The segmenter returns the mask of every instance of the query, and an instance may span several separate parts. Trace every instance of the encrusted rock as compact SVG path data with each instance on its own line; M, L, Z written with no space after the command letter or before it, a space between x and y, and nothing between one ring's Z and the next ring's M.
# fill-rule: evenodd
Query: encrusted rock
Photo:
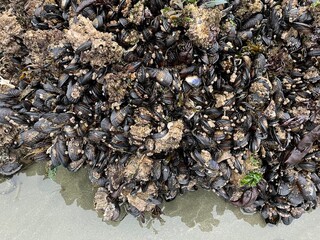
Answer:
M120 105L124 98L127 91L128 84L127 83L128 75L125 73L121 73L123 72L117 74L111 73L106 74L106 75L101 83L105 84L103 89L106 96L108 96L109 103L114 107L116 107Z
M82 60L86 62L90 62L94 66L104 66L113 63L119 62L122 56L123 52L123 48L114 41L114 37L112 33L105 33L97 31L96 29L92 27L92 23L89 19L79 15L76 22L70 19L70 27L65 33L67 41L71 43L74 49L76 49L82 44L90 40L92 44L91 50L83 52Z
M157 196L157 188L155 184L156 183L149 183L145 191L139 191L137 194L133 195L129 193L129 194L124 191L123 193L126 197L129 203L130 204L139 210L140 212L151 211L155 208L156 205L150 201L147 201L151 198Z
M131 126L130 127L130 133L135 140L142 141L148 136L149 136L152 130L152 128L148 125L144 125L136 124Z
M215 107L218 108L223 107L234 97L234 93L226 92L222 93L224 94L218 94L220 93L214 94L215 101L216 99Z
M49 58L47 57L51 55L51 49L58 46L63 39L63 32L57 29L54 29L50 30L41 30L43 31L35 30L30 30L25 33L23 37L24 41L24 43L27 47L29 50L29 56L28 56L30 59L34 64L38 64L40 66L44 65L47 63L51 63Z
M112 203L108 197L108 192L103 188L99 188L96 193L94 199L94 205L96 210L98 211L102 211L103 213L103 220L106 221L114 221L118 219L120 214L120 211L116 204Z
M20 48L13 38L13 37L17 36L16 37L20 36L23 30L20 24L19 24L15 15L13 15L11 11L6 11L0 14L0 40L1 44L0 47L0 51L4 51L8 54L15 54Z
M220 30L219 28L219 24L222 16L220 10L213 8L200 8L193 4L189 4L184 7L185 14L191 18L191 21L188 23L189 27L187 31L188 37L199 47L207 48L213 45Z
M129 180L134 179L140 181L148 181L150 176L153 163L153 160L144 155L140 156L135 156L130 159L129 162L124 171L124 176Z
M168 133L163 137L159 139L156 139L155 144L155 150L153 150L157 153L161 153L160 152L178 148L183 135L184 125L182 120L178 120L173 122L168 123Z
M138 1L130 10L128 16L128 21L133 23L137 25L139 25L143 22L144 18L144 1L142 0L143 1Z
M236 15L244 19L248 18L249 17L254 14L261 12L263 7L263 2L260 0L243 0L245 1L240 1L240 4L235 12Z

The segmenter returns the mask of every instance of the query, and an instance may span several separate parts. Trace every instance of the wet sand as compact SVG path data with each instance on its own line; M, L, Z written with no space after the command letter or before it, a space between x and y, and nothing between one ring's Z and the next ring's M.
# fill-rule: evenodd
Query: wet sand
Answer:
M165 203L163 208L164 214L161 220L147 218L144 224L140 223L129 214L120 222L110 224L104 223L93 209L93 200L94 192L84 169L76 173L71 173L62 168L58 168L57 175L52 179L46 177L44 165L38 164L32 166L25 171L15 176L10 180L0 180L0 223L0 240L54 240L58 239L71 240L86 240L90 239L101 240L110 239L114 240L121 239L193 239L208 239L231 240L235 239L256 240L293 240L297 239L301 240L318 239L318 224L320 220L319 210L315 210L308 214L304 214L300 219L294 220L292 224L288 226L281 224L277 226L266 225L260 215L245 215L238 209L225 202L214 194L203 190L186 194L169 203Z

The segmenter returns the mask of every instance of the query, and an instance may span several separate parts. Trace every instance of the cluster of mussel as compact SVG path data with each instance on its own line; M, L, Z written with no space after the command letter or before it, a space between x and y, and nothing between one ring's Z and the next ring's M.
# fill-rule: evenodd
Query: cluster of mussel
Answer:
M201 187L213 191L226 200L248 212L260 211L266 222L289 224L304 212L317 206L320 183L320 94L319 62L320 58L320 4L316 1L286 0L282 1L254 0L235 1L147 0L46 0L42 1L28 1L23 11L29 16L31 25L29 29L20 29L18 19L13 16L14 10L3 11L0 18L11 20L0 28L8 38L1 49L1 59L7 59L6 76L16 76L8 80L0 79L5 88L0 96L0 118L3 146L10 151L22 148L28 150L27 156L35 161L49 160L52 168L61 165L75 172L83 165L89 166L91 183L99 187L95 196L95 208L103 213L105 221L121 219L125 212L143 219L146 212L158 217L161 213L161 202L172 200L178 195ZM10 152L0 164L0 174L9 175L22 168L20 164L10 159Z

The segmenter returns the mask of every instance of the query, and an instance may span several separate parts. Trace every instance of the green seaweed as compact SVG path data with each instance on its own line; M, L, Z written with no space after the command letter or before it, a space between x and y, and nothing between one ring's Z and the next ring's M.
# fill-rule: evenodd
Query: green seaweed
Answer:
M255 186L261 181L263 177L261 172L255 171L250 171L250 172L246 174L247 175L243 177L240 182L241 185L244 186L254 187Z
M54 179L57 173L57 167L52 167L54 168L49 167L49 169L47 171L47 177L51 179L51 180L55 180Z

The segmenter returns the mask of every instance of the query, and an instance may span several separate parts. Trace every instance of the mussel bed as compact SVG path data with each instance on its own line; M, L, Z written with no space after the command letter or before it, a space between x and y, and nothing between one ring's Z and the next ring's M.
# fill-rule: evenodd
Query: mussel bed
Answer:
M128 212L143 221L145 214L161 217L161 202L173 200L177 195L202 188L213 191L224 199L248 212L260 212L266 222L276 224L280 221L287 225L318 204L320 187L320 77L319 73L320 51L320 0L298 1L247 0L241 1L197 0L31 0L27 2L0 0L0 175L11 176L31 162L47 161L51 171L60 165L74 172L86 165L90 168L89 178L97 190L94 201L95 210L102 212L104 221L118 221Z

